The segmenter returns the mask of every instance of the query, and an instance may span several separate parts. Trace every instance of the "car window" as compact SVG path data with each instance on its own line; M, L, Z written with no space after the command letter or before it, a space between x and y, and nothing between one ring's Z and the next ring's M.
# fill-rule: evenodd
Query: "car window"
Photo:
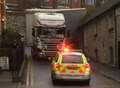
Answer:
M63 55L63 58L62 63L83 63L83 60L82 55Z

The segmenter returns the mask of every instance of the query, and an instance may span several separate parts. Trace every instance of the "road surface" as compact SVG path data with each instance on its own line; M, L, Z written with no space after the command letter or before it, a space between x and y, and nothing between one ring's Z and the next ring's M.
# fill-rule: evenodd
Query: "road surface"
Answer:
M32 74L31 78L32 76L32 80L31 82L32 88L120 88L120 84L113 80L109 79L98 73L94 71L92 72L92 76L90 84L90 86L84 85L79 84L81 85L76 84L78 85L75 84L71 85L71 83L66 85L62 84L62 85L55 86L52 84L50 70L50 63L46 62L34 61L32 63L32 71L31 76Z

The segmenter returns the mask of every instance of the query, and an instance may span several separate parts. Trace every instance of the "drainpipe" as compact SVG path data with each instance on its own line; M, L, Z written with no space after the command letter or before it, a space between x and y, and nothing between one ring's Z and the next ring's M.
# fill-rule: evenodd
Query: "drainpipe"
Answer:
M118 46L117 41L117 25L116 12L116 8L114 8L114 22L115 34L115 66L118 65L117 60L118 60L117 53L117 44Z

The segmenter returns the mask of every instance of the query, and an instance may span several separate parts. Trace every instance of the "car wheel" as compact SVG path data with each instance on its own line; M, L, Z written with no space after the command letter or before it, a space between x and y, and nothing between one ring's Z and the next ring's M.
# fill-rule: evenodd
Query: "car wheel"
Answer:
M88 80L86 80L85 83L86 85L90 85L90 79Z
M53 73L51 74L52 80L53 85L57 85L58 83L58 81Z
M58 83L56 79L52 78L52 81L53 85L57 85Z

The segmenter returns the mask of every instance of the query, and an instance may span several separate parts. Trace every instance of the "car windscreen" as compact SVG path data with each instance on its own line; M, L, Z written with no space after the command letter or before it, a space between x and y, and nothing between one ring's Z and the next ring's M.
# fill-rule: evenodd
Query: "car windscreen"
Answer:
M82 55L63 55L62 59L63 57L62 62L63 63L77 63L82 64L83 63L83 59Z

